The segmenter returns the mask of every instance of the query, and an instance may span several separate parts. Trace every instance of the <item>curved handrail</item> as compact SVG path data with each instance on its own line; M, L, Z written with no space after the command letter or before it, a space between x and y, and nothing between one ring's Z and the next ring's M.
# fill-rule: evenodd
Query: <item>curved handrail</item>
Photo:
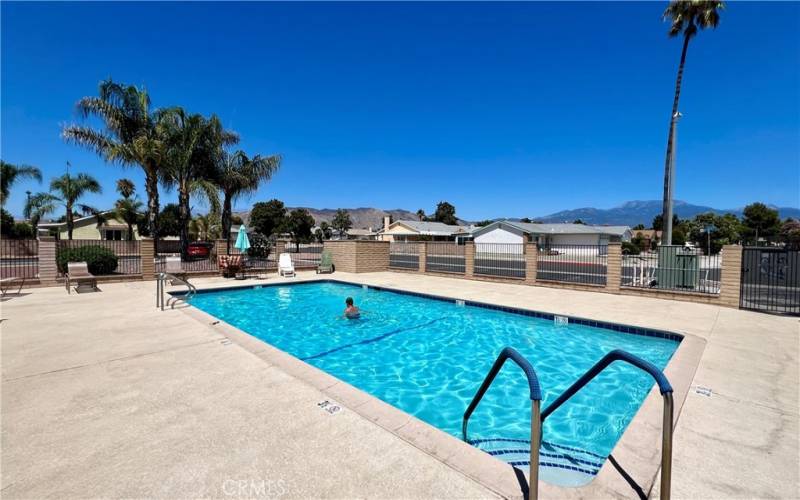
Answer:
M462 421L462 430L463 440L467 442L467 424L471 415L492 383L507 359L514 361L524 372L528 381L531 401L541 401L541 390L539 385L538 378L532 365L517 351L510 347L505 347L500 353L476 394L464 413Z
M544 420L574 395L590 381L612 363L616 361L622 361L634 366L647 373L653 378L659 387L660 392L664 400L662 427L662 455L660 496L662 500L669 500L671 496L671 472L672 450L673 414L673 388L661 370L651 363L622 350L613 350L607 354L574 383L541 413L541 423L543 427Z
M661 370L651 363L625 351L619 350L613 350L606 355L586 372L543 411L541 417L543 421L591 380L607 367L614 361L623 361L640 369L651 375L658 385L662 396L668 393L672 393L673 389Z
M500 353L476 394L464 414L462 422L462 432L464 441L467 442L467 427L469 418L503 366L507 359L511 359L522 369L526 376L529 388L529 397L531 401L531 424L528 499L538 499L538 493L539 443L540 445L541 428L540 407L542 395L537 375L532 365L517 351L510 347L505 347Z
M161 309L164 309L163 291L164 287L163 283L168 280L185 285L189 289L184 296L177 296L171 295L165 303L173 309L178 300L185 302L197 293L196 287L189 282L170 273L160 272L158 277L157 300L157 305L159 305L159 300Z

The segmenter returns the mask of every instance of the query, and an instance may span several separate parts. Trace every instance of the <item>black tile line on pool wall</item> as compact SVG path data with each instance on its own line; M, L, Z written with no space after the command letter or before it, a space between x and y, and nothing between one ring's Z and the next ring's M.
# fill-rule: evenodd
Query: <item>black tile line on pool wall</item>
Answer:
M317 283L332 283L361 288L365 286L370 289L403 295L407 295L453 303L459 300L463 300L465 306L477 307L548 320L553 320L557 316L567 317L569 323L647 337L652 337L680 342L683 340L683 335L677 333L642 327L632 326L571 316L566 316L514 307L503 306L471 300L451 298L432 294L409 291L374 285L366 285L333 279L318 280L289 283L273 283L242 286L233 286L208 289L198 289L197 294L253 289L280 286L296 286L309 285ZM185 295L187 291L167 292L175 296Z

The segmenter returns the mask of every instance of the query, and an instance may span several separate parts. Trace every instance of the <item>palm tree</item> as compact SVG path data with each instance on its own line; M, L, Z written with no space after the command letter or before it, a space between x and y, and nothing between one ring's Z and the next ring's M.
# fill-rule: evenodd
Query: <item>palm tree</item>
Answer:
M88 193L101 193L102 190L97 180L85 173L80 173L75 176L66 173L52 180L50 186L50 192L44 192L33 195L25 206L25 216L37 223L43 216L56 210L59 205L65 209L65 218L67 226L68 239L72 241L75 214L74 209L79 207L84 214L96 213L97 210L87 205L77 202Z
M280 166L281 158L278 154L264 157L259 155L249 158L243 151L239 150L234 153L223 152L219 159L215 174L216 184L223 194L223 204L221 218L222 229L226 242L226 252L230 253L231 240L230 242L232 207L233 201L239 196L256 191L261 181L268 181Z
M675 129L679 115L678 108L684 69L689 42L697 33L699 29L716 28L719 22L720 16L719 11L725 8L724 2L717 0L671 0L663 15L663 19L671 22L669 37L675 37L682 33L684 37L682 51L676 81L674 98L671 116L665 164L664 192L663 201L663 219L665 223L663 238L664 244L670 245L672 238L672 215L674 152Z
M168 188L176 187L178 191L179 223L180 227L181 254L185 258L187 254L191 216L190 197L192 193L205 195L213 211L218 212L218 200L216 187L213 183L214 169L219 153L224 145L238 141L238 137L234 134L223 130L221 123L216 116L206 119L198 114L189 114L179 107L164 110L158 113L158 128L165 145L165 154L161 182Z
M423 209L419 209L418 211L417 209L416 215L420 221L425 221L426 217L426 214L424 210Z
M158 134L154 112L150 108L150 96L144 88L117 83L109 79L99 84L99 97L84 97L77 104L77 108L83 117L95 116L103 121L105 130L97 130L87 126L72 125L65 128L61 134L67 141L91 148L107 161L127 166L139 165L145 173L145 188L147 196L147 223L150 234L154 239L158 238L157 216L159 211L159 201L158 184L162 166L163 142Z
M212 212L207 215L199 215L192 219L189 225L189 234L196 240L212 240L220 238L220 232L219 213Z
M27 165L14 165L0 160L0 205L4 205L10 193L11 188L17 180L28 178L36 180L40 183L42 182L42 177L40 169L36 167Z
M114 211L115 216L119 219L123 220L127 225L128 230L127 235L128 240L131 241L134 239L133 225L137 223L140 211L143 203L135 196L135 184L129 179L119 179L117 182L117 190L123 198L116 201Z

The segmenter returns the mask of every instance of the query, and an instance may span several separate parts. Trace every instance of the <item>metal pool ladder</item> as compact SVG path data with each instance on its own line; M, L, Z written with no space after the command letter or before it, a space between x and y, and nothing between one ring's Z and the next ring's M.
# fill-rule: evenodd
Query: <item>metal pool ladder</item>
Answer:
M663 401L661 484L660 498L670 500L671 490L672 438L673 432L673 390L665 375L654 365L640 358L622 350L613 350L607 354L575 382L541 413L541 391L536 373L532 365L518 352L512 348L505 347L496 360L464 414L462 422L463 441L467 442L467 430L468 420L497 375L507 359L514 361L524 372L528 381L531 404L530 467L528 499L534 500L538 499L538 483L539 449L542 438L542 427L544 420L614 361L623 361L649 374L658 385Z
M191 283L174 275L163 272L158 274L157 279L156 302L156 306L160 308L163 312L165 305L174 308L175 304L179 301L187 302L187 300L196 294L197 290ZM164 293L165 287L164 283L168 280L172 282L181 284L187 287L187 291L181 296L171 296L165 301Z

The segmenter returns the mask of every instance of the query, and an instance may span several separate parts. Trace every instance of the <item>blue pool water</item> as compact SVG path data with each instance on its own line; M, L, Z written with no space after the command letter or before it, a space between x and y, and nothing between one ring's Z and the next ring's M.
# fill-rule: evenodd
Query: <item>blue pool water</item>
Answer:
M573 324L557 326L554 321L502 311L334 282L325 282L198 293L190 304L371 394L461 439L461 421L465 410L503 346L511 346L525 356L536 368L543 393L543 409L605 354L614 349L622 349L664 368L678 345L678 341ZM623 363L614 363L544 422L540 479L562 485L580 485L592 480L653 385L649 376ZM509 363L501 372L470 420L469 437L473 444L502 460L527 469L529 448L530 412L526 379L520 369ZM342 313L349 295L362 310L361 320L344 320Z

